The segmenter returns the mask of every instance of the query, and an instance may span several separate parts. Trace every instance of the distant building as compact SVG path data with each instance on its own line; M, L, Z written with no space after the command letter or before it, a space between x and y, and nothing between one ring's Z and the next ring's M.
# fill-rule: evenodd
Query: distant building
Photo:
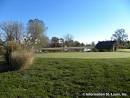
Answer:
M85 46L83 51L86 52L91 52L94 47L93 45L86 45L86 48Z
M99 50L100 51L116 51L117 49L117 45L116 41L100 41L96 44L95 48Z
M78 52L79 51L83 51L84 47L69 47L65 46L65 47L51 48L42 48L41 50L44 52L64 52L65 51L66 52L71 51L69 52L73 51Z

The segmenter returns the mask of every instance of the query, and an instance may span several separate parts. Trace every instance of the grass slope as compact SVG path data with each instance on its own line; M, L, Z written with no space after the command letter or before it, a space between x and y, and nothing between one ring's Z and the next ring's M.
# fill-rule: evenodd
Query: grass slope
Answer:
M75 98L82 92L92 93L92 92L96 93L107 92L129 92L130 90L130 59L71 59L47 58L37 58L32 66L28 70L11 72L1 73L0 76L0 98L16 98L16 96L24 96L23 98L34 98L30 96L44 96L38 98ZM123 98L121 97L116 97L119 98Z

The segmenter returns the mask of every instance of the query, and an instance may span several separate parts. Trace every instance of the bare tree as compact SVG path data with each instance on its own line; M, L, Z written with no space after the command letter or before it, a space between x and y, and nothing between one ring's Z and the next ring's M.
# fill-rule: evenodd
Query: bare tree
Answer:
M128 37L127 32L126 34L125 29L118 29L118 31L117 29L113 35L112 35L111 39L117 41L118 46L121 47L122 47L125 42L127 41Z
M73 36L70 34L68 34L64 36L65 41L69 41L73 40Z
M22 38L23 31L23 27L22 23L18 22L5 22L0 25L0 26L3 36L1 37L4 37L5 41L19 41L19 43Z
M70 34L68 34L64 36L65 44L65 46L66 44L69 48L73 42L73 36Z
M5 58L9 66L10 64L11 66L12 61L11 63L11 56L13 51L18 49L17 45L18 46L19 45L22 38L23 31L23 27L22 23L18 22L5 22L0 25L1 33L1 37L5 37L0 39L3 40L4 38L5 43L3 43L3 45L6 51L4 55L5 55Z

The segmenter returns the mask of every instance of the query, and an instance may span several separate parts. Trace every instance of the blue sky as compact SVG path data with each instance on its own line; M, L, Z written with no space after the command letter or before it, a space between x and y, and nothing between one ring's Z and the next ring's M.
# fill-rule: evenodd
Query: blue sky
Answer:
M69 34L73 35L74 39L80 41L80 42L89 43L93 41L109 40L116 29L124 28L128 34L130 40L130 0L0 0L0 22L7 21L20 21L26 24L29 19L33 19L37 18L43 20L48 28L47 33L47 34L50 38L53 36L62 37L69 33Z

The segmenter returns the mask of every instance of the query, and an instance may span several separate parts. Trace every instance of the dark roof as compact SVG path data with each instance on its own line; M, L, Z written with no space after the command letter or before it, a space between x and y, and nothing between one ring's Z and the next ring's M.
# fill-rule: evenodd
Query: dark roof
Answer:
M95 47L98 49L109 49L113 47L115 44L116 46L116 41L99 41Z

